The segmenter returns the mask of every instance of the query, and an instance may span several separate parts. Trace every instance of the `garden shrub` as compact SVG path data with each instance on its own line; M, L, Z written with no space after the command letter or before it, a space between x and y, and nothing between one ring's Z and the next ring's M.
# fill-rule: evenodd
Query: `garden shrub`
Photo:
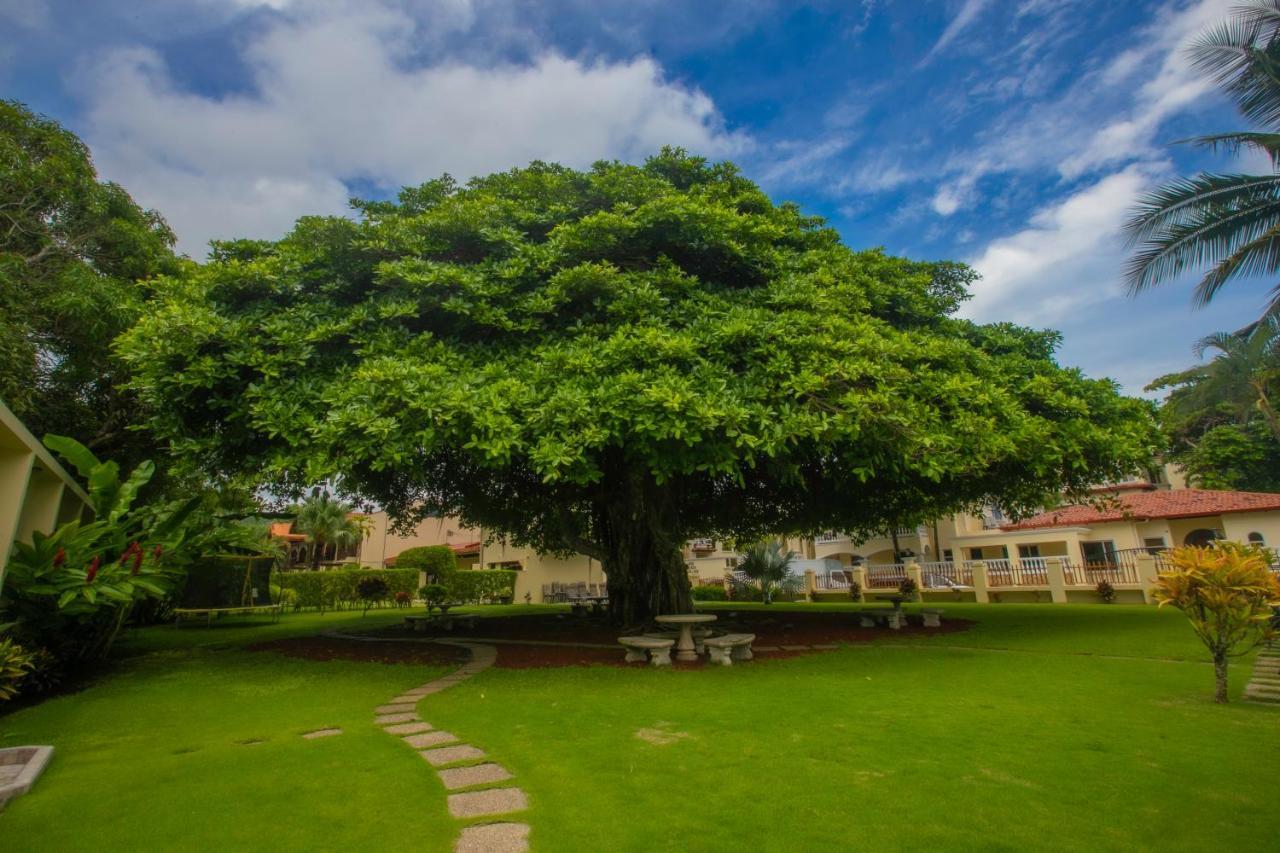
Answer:
M693 587L691 592L693 600L698 601L724 601L728 600L728 592L723 586L715 585L701 585Z
M418 591L417 597L422 600L429 610L447 601L450 594L449 588L442 584L437 583L433 583L422 586Z
M414 547L401 552L395 557L397 569L412 569L426 573L430 582L439 582L458 571L456 555L451 547L440 545Z
M914 600L918 597L919 587L916 581L909 577L902 580L899 586L899 594L909 600Z
M21 683L34 667L32 656L21 646L10 639L0 640L0 701L10 700L19 693Z
M394 593L393 597L397 607L400 608L408 607L412 602L413 598L412 594L404 590L399 590Z
M357 583L357 594L363 605L363 610L367 615L367 610L374 604L386 599L389 593L389 586L385 579L378 577L370 576L361 578Z
M358 590L358 584L362 579L379 578L387 584L388 593L392 595L401 590L411 594L417 589L418 569L351 569L324 571L291 571L280 574L280 583L283 597L292 591L296 597L296 608L314 608L320 610L354 607L361 601Z
M1104 579L1099 581L1095 587L1095 591L1101 601L1108 604L1113 603L1116 598L1116 591L1113 585L1108 581Z
M862 589L860 584L856 581L851 581L848 588L848 594L851 600L855 602L862 602Z

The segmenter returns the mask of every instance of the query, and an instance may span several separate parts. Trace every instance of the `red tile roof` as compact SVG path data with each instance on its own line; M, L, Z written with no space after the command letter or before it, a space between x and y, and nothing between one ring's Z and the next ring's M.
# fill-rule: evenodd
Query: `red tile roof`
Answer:
M1025 519L1018 523L1004 526L1005 531L1050 527L1076 526L1119 521L1139 521L1161 518L1182 518L1232 513L1280 510L1280 494L1249 492L1180 489L1170 491L1140 492L1121 494L1099 507L1081 504L1059 507Z

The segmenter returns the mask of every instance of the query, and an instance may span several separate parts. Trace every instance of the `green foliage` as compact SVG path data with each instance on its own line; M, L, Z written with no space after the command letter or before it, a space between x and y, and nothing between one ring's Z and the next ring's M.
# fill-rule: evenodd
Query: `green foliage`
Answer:
M429 610L434 607L447 602L450 600L450 590L446 585L439 583L432 583L420 587L417 593L417 597L422 600Z
M694 601L724 601L728 600L728 592L725 587L718 585L699 585L693 587L691 591L692 597Z
M20 645L9 638L2 638L0 642L0 702L11 700L19 693L24 680L34 668L35 663L32 656Z
M450 546L441 545L437 546L423 546L406 549L396 556L396 567L404 569L412 568L425 573L430 580L437 581L449 577L458 570L456 555Z
M919 588L917 582L912 578L903 578L899 585L899 594L910 600L916 600L919 593Z
M364 612L367 613L368 609L376 603L380 603L386 599L390 593L389 586L386 580L380 577L366 577L359 580L356 587L357 596L363 604Z
M1221 86L1246 118L1259 123L1263 132L1243 131L1203 136L1189 141L1204 147L1238 153L1244 148L1267 158L1271 174L1201 174L1176 180L1144 196L1126 228L1137 249L1128 266L1128 284L1133 293L1180 279L1190 268L1208 268L1195 289L1194 301L1201 306L1211 301L1223 286L1236 279L1264 281L1280 272L1280 255L1275 250L1275 229L1280 218L1280 177L1275 167L1280 164L1280 74L1280 5L1273 0L1253 0L1232 10L1231 17L1203 33L1191 48L1198 69ZM1273 290L1268 315L1280 312L1280 294Z
M320 571L294 571L282 572L279 577L282 594L287 596L291 591L296 597L296 607L324 610L354 607L362 601L357 587L362 580L379 579L385 582L388 593L393 595L398 591L414 592L417 587L418 574L416 570L394 569L347 569Z
M271 597L271 575L275 560L271 557L220 554L216 555L202 555L188 564L185 580L179 598L181 607L196 608L241 607L273 603L277 600Z
M37 436L49 432L74 436L100 454L130 464L150 451L149 438L128 428L143 420L134 396L123 388L126 371L110 350L112 340L139 318L150 290L138 280L180 269L171 249L174 237L157 213L140 209L120 186L98 181L87 147L69 131L13 101L0 101L0 399L4 400Z
M679 544L697 536L745 541L834 527L862 535L991 500L1012 511L1037 507L1050 495L1126 474L1149 460L1157 439L1146 406L1052 362L1055 335L1008 326L980 326L950 316L973 273L955 264L928 264L848 249L821 220L772 201L733 167L666 150L641 166L602 162L584 173L545 162L457 185L447 178L403 191L398 201L359 203L364 219L307 217L281 242L223 244L213 261L158 282L160 301L118 344L157 433L217 473L260 472L283 494L338 474L346 492L380 504L400 520L447 514L544 553L582 552L605 562L615 616L640 622L651 608L688 609L688 589Z
M760 599L766 604L771 603L776 592L780 590L795 592L804 582L790 570L796 557L795 553L785 549L781 542L760 542L749 547L739 560L736 571L737 583L756 588L760 594Z
M1198 343L1197 355L1214 350L1216 355L1207 363L1154 380L1147 390L1169 389L1160 411L1160 421L1170 438L1169 459L1183 466L1193 484L1205 488L1269 491L1280 489L1280 422L1272 402L1277 379L1280 375L1280 355L1277 351L1280 328L1276 319L1265 319L1240 332L1210 335Z
M45 647L61 660L104 657L135 605L164 598L176 587L199 540L189 534L190 516L199 499L163 506L138 505L138 495L155 471L149 460L141 463L126 477L121 477L117 462L102 462L74 439L52 436L45 441L86 479L94 521L71 521L50 532L34 531L30 542L16 542L0 591L0 613L16 623L15 630L27 645Z
M446 583L451 600L466 603L509 603L513 598L518 572L511 570L488 569L484 570L460 570L449 577Z

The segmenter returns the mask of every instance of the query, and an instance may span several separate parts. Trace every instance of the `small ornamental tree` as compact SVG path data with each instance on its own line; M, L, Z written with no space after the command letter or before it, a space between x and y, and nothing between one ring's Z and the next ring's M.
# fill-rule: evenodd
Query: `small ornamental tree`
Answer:
M681 545L695 536L749 541L836 528L861 536L992 501L1015 512L1146 466L1157 442L1148 406L1053 362L1058 335L1001 324L983 326L953 317L974 274L961 264L917 262L845 248L836 232L791 204L776 204L733 167L668 150L639 166L602 162L585 172L543 163L458 184L446 177L402 192L397 201L355 203L363 218L307 217L281 241L215 243L211 261L156 283L157 306L117 343L157 434L216 472L260 472L278 493L297 493L309 483L335 477L347 493L382 506L403 525L441 514L544 553L588 555L602 561L614 620L630 625L693 606Z
M1272 608L1280 605L1280 582L1270 568L1270 554L1261 548L1224 541L1207 548L1187 547L1173 549L1164 557L1172 568L1158 575L1153 593L1160 606L1171 605L1183 611L1190 621L1193 629L1212 655L1216 677L1216 702L1228 702L1228 663L1230 658L1243 655L1273 636Z
M784 549L783 544L778 542L760 542L749 547L737 563L736 574L741 583L754 587L759 591L762 601L767 605L772 603L774 594L780 591L794 591L799 585L799 579L790 569L796 557L795 553Z

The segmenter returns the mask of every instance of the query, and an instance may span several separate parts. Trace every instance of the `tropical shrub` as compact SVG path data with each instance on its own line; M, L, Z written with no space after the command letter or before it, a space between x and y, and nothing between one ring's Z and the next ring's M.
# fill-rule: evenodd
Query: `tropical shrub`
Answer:
M22 682L34 668L34 662L31 655L20 645L8 637L0 641L0 701L7 701L18 695Z
M404 608L411 605L413 598L412 594L405 590L397 590L393 596L393 600L398 608Z
M1280 604L1280 582L1270 568L1270 556L1265 549L1222 540L1207 548L1189 547L1175 548L1166 554L1165 559L1170 568L1157 576L1154 593L1159 606L1171 605L1184 612L1196 634L1210 652L1215 670L1217 703L1228 702L1228 659L1243 655L1275 635L1271 619L1274 607Z
M449 588L443 584L435 583L422 586L418 591L418 598L422 600L427 607L429 611L433 608L448 601L450 594Z
M790 571L795 557L794 552L784 550L781 542L761 542L749 547L746 552L739 560L735 574L735 584L759 589L760 600L769 605L777 592L785 590L793 593L803 585L803 580Z
M903 578L899 585L899 594L904 597L910 600L914 600L918 597L919 589L917 582L912 578Z
M1113 585L1108 581L1104 579L1098 582L1095 588L1095 592L1101 601L1107 604L1114 603L1116 596L1116 591Z
M862 600L862 589L860 584L856 581L851 581L848 588L848 594L852 601L859 602Z
M728 600L728 592L723 586L717 585L700 585L693 587L691 591L693 600L698 601L724 601Z
M450 576L446 582L451 598L456 601L478 603L492 602L503 603L513 600L517 576L517 572L513 570L489 569L459 571Z
M412 593L417 587L418 574L417 570L395 569L343 569L326 571L289 571L280 574L280 584L283 596L292 590L296 596L296 608L314 608L321 611L357 606L361 600L358 591L358 584L363 578L378 577L385 581L390 594L400 591Z
M458 570L457 560L454 552L449 546L423 546L406 549L396 556L396 566L400 569L414 569L426 573L428 580L433 583L441 582Z
M183 577L194 548L187 521L200 498L163 506L135 505L141 489L150 481L156 468L149 460L141 463L124 479L116 462L102 462L84 446L66 437L48 436L44 442L77 470L87 482L89 502L96 516L92 522L71 521L50 533L34 532L30 543L16 542L5 576L0 605L4 620L13 622L15 637L30 648L44 647L62 662L104 658L136 604L167 597Z
M356 592L363 605L363 613L367 615L367 610L376 603L379 603L386 599L389 593L389 586L384 578L373 576L360 579L357 583Z

